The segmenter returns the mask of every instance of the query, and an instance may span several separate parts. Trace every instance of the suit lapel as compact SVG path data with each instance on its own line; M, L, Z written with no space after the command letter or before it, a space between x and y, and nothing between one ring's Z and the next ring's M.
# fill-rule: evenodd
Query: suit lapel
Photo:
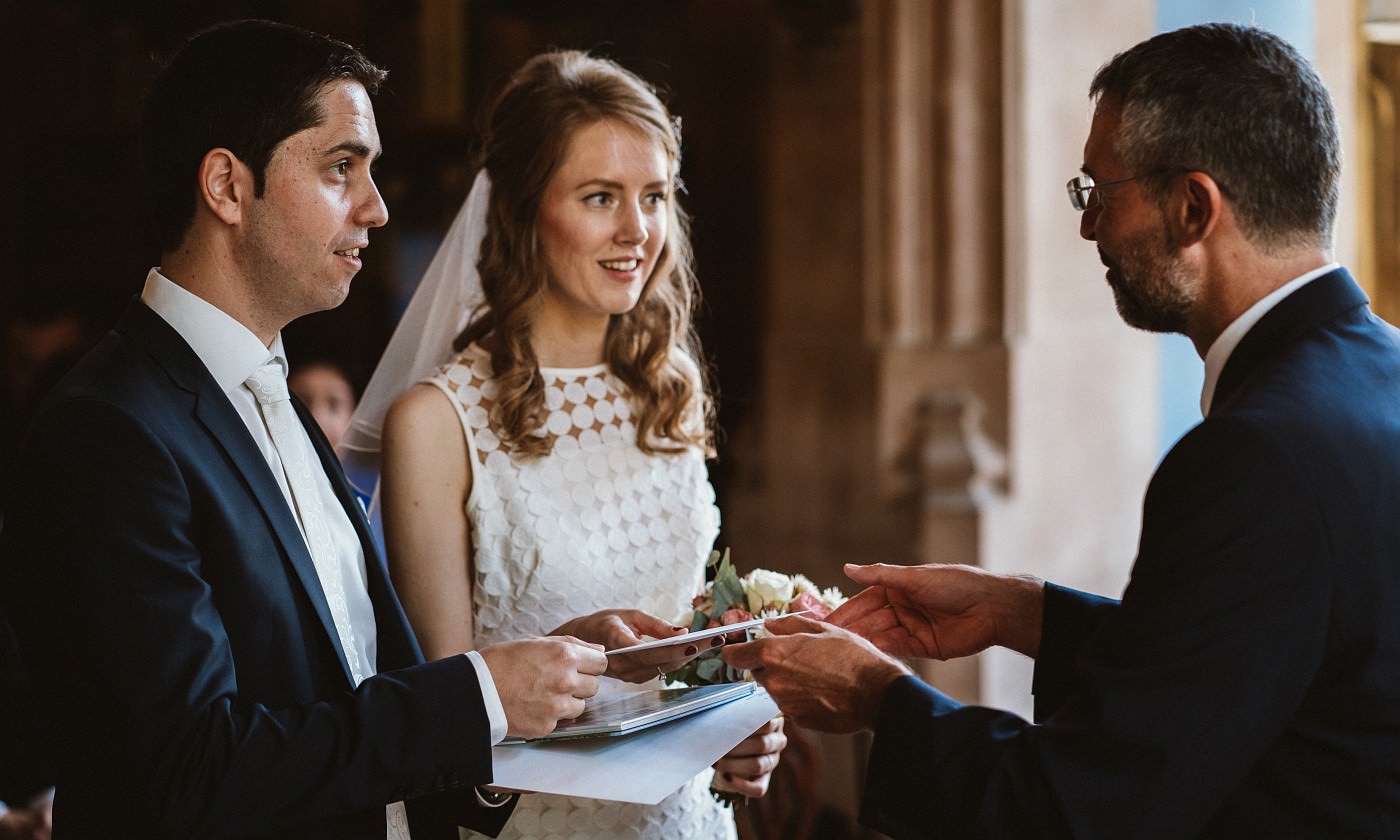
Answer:
M262 511L334 648L347 681L353 686L353 678L318 575L299 527L281 489L242 419L194 352L173 328L138 300L125 313L117 328L146 349L168 374L175 385L193 395L195 420L208 432L211 445L222 453L231 470L240 477Z
M1211 403L1213 413L1216 407L1223 407L1256 370L1281 349L1308 332L1334 319L1345 312L1368 303L1368 299L1346 270L1340 268L1305 285L1282 300L1253 326L1231 354L1217 382Z

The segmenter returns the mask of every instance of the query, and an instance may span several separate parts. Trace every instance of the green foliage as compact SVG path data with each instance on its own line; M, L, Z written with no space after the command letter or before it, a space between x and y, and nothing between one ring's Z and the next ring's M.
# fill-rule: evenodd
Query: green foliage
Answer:
M723 553L712 551L707 561L707 567L716 567L714 579L696 607L691 626L691 631L703 629L719 622L724 613L731 609L747 609L747 597L726 549ZM751 679L749 672L729 667L720 656L722 648L714 648L700 655L675 671L665 674L666 681L690 685L702 685L732 682Z

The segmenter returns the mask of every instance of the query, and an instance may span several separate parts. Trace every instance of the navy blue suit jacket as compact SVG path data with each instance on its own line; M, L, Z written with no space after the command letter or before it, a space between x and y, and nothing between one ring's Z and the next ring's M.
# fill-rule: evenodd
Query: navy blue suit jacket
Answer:
M1139 552L1121 604L1047 585L1042 643L1035 676L1037 725L996 710L960 705L912 677L896 681L883 700L864 796L862 820L896 837L1400 837L1400 333L1370 313L1364 293L1340 269L1291 293L1248 332L1222 371L1209 416L1171 449L1153 477L1145 498Z
M439 792L490 781L489 725L472 663L459 656L426 665L335 457L304 408L296 405L326 471L361 538L377 625L379 674L354 688L323 591L293 514L241 418L191 349L165 321L137 300L111 334L67 375L41 408L22 452L0 546L0 596L37 689L53 707L60 733L54 824L59 838L384 838L386 803L408 798L414 840L456 840L456 817L494 834L510 808L477 812L472 789Z

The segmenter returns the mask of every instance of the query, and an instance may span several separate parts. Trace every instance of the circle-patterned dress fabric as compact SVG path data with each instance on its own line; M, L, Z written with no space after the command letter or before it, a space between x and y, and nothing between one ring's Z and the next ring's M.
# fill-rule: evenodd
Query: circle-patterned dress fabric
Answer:
M555 437L552 453L532 460L512 455L500 439L490 417L498 393L488 354L472 345L431 379L457 406L474 467L471 493L467 502L475 561L473 604L477 646L546 633L571 618L608 608L637 608L669 620L683 619L704 581L704 562L718 533L719 516L701 452L692 447L675 454L645 454L638 448L625 388L604 366L576 369L543 368L548 418L541 432ZM536 794L522 797L501 838L576 840L587 838L735 838L733 816L708 794L709 771L654 806ZM631 691L651 686L604 680L603 691Z

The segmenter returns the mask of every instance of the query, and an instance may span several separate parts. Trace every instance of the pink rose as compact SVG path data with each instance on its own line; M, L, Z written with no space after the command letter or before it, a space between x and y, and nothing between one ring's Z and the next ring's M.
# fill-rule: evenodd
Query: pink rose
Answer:
M809 593L803 593L791 601L788 606L788 613L797 612L809 609L807 616L817 621L825 620L831 610L816 595Z
M724 612L721 616L719 622L720 625L728 625L748 620L753 618L752 614L742 609L731 609ZM745 641L744 631L736 631L725 636L728 643L736 643Z

